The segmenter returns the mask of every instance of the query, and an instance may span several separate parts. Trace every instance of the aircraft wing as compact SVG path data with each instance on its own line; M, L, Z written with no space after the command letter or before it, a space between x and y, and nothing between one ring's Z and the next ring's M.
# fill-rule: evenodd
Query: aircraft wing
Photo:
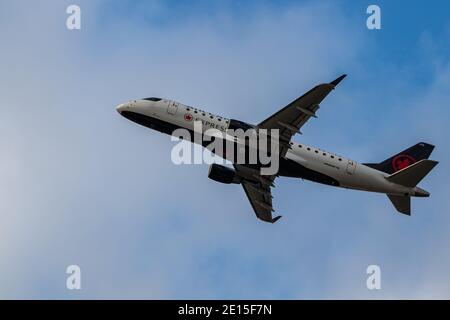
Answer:
M316 117L316 112L319 108L319 105L322 101L346 76L345 74L329 83L321 84L315 87L282 109L259 124L257 128L268 129L279 129L280 149L280 157L284 157L289 147L289 143L293 135L300 132L301 127L312 117Z
M241 183L253 209L257 217L262 220L268 222L275 223L282 216L272 217L272 213L274 210L272 206L272 199L271 188L276 177L275 175L271 176L262 176L259 174L259 170L240 165L234 165L237 173L244 178Z

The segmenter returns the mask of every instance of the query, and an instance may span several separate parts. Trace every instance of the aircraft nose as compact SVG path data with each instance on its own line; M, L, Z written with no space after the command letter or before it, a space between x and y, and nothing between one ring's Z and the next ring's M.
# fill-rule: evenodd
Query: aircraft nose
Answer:
M121 113L126 110L128 107L128 105L126 104L121 104L117 106L116 109L119 114L123 114Z

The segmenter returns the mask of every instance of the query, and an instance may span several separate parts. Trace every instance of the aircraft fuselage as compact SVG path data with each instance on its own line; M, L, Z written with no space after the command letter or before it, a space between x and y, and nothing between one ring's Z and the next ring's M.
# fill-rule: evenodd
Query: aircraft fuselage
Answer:
M286 154L280 161L278 176L300 178L332 186L360 190L403 196L429 196L427 192L417 187L408 187L390 182L386 178L390 175L350 159L321 149L305 145L291 142L291 147ZM232 120L219 116L173 101L165 99L152 98L148 100L135 100L120 105L116 108L120 114L130 120L147 127L171 135L175 129L183 128L193 132L195 121L201 121L204 129L214 128L226 133Z

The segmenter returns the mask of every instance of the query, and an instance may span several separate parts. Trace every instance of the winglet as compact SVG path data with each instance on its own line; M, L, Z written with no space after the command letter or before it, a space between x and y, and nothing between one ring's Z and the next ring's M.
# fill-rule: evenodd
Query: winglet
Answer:
M344 74L342 75L330 83L331 85L336 86L348 75Z
M280 216L282 215L278 216L272 219L272 223L274 223L278 221L282 216Z

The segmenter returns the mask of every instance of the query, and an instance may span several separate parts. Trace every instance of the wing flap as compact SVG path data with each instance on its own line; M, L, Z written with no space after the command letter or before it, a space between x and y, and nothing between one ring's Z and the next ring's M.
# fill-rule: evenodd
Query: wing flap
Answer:
M281 216L273 217L271 213L275 211L272 206L272 196L269 191L267 191L258 186L254 183L249 181L243 181L242 185L252 207L256 215L260 220L273 223L277 221Z
M319 105L323 100L347 75L343 75L331 82L318 85L277 112L259 124L257 128L266 129L278 129L280 137L280 156L283 157L286 153L289 147L289 143L293 135L300 132L301 127L312 117L317 118L316 113L319 108Z
M261 176L257 169L235 164L234 166L237 173L242 179L241 183L249 201L256 215L260 220L273 223L277 221L281 216L278 216L274 218L271 213L275 211L272 205L273 195L272 197L271 189L274 185L273 183L276 176Z

